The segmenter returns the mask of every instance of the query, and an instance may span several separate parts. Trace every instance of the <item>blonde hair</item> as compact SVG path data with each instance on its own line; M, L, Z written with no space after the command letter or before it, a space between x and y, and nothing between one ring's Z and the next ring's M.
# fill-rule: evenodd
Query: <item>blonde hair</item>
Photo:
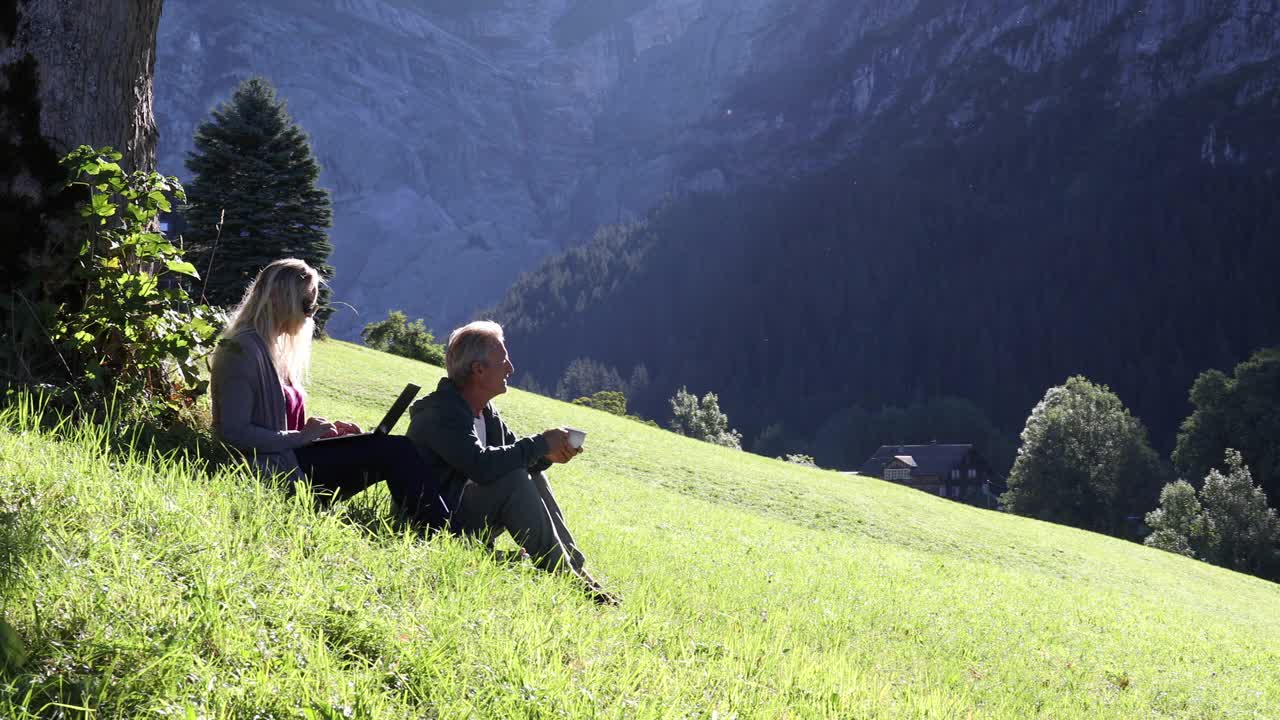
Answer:
M465 384L473 374L472 363L486 361L489 351L504 341L503 330L498 323L490 321L474 321L453 331L449 336L445 361L448 377L459 385Z
M246 290L241 301L232 312L223 337L231 337L247 329L255 329L266 344L281 384L289 384L300 389L309 367L314 323L306 310L317 301L321 279L319 273L302 260L288 258L274 261L262 269Z

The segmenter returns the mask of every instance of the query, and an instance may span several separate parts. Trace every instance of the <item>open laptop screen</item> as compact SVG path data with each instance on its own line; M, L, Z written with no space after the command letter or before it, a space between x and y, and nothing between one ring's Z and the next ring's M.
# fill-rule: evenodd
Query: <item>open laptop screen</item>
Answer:
M415 397L421 388L413 383L408 383L402 391L379 424L371 432L343 435L318 439L314 441L318 443L364 437L376 434L384 435L389 434Z

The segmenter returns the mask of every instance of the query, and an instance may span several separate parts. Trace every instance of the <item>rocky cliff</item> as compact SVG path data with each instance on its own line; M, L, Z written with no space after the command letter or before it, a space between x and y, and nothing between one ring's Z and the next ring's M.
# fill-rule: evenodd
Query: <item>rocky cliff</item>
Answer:
M1250 70L1254 78L1240 85L1234 103L1275 96L1280 39L1280 0L481 0L332 0L272 2L168 0L161 23L156 85L161 171L179 174L194 126L246 75L259 72L273 80L310 136L335 199L335 297L360 311L338 311L330 328L344 337L399 307L441 329L496 301L515 277L545 255L590 236L594 226L640 215L665 196L802 177L849 156L867 143L916 143L940 132L963 138L1016 97L1029 121L1069 96L1063 88L1090 83L1109 106L1139 118L1162 100ZM1240 147L1225 127L1206 126L1200 162L1233 162L1268 149ZM1034 86L1017 94L990 91L1036 77Z

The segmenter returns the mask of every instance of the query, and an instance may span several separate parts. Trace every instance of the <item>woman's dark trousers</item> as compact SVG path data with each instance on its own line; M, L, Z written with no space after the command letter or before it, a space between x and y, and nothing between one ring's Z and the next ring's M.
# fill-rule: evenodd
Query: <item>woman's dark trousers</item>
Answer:
M317 499L326 504L353 496L379 481L385 481L392 487L404 487L422 483L426 472L425 466L412 441L400 435L372 434L309 444L295 451L301 469L310 481Z

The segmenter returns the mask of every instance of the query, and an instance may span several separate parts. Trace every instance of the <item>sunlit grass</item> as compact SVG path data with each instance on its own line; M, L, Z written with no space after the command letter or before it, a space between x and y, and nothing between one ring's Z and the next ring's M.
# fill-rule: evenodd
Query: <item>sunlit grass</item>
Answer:
M424 541L385 526L385 491L377 491L336 512L322 513L228 470L209 478L181 461L143 463L106 454L100 427L81 427L58 438L36 429L32 410L9 410L0 423L0 501L11 528L21 516L35 534L3 609L32 656L0 689L0 717L49 716L54 702L97 710L96 716L253 717L676 717L1087 718L1280 716L1280 586L1113 539L963 506L883 482L808 469L703 444L605 414L514 391L496 401L510 424L526 434L564 423L589 430L586 454L551 473L554 487L597 575L626 599L622 609L597 609L565 580L491 562L483 553L442 537ZM407 380L432 390L440 370L340 343L318 345L310 398L312 413L373 425Z

